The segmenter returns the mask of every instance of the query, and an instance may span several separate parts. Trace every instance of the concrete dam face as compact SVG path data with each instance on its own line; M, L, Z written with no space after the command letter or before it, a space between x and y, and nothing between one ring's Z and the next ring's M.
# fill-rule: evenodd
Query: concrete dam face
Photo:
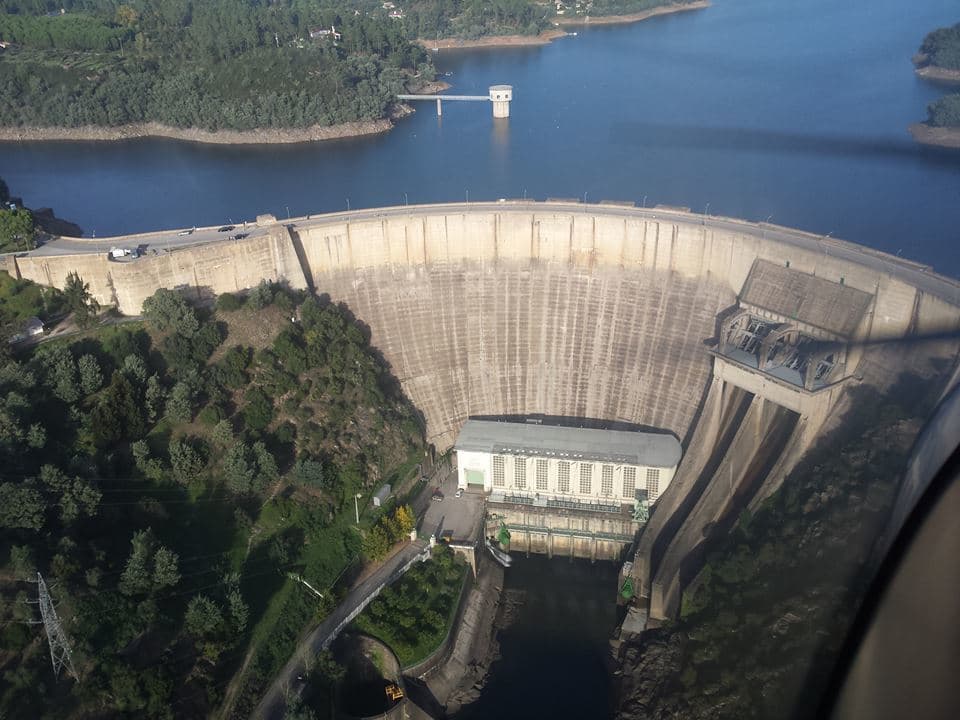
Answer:
M665 209L567 203L504 203L389 208L296 219L281 224L266 218L245 239L190 245L124 263L110 262L104 253L32 254L5 261L11 274L62 288L68 272L77 271L100 302L134 315L158 287L178 288L198 298L251 288L264 279L314 291L344 304L369 328L371 339L424 417L428 439L440 452L452 446L463 423L471 416L543 415L626 423L671 432L684 443L684 459L642 533L635 562L627 569L656 617L675 614L682 586L692 577L690 554L701 544L703 527L724 522L735 509L733 498L771 491L813 440L848 383L864 381L864 352L854 347L859 341L958 328L958 285L921 266L844 242L786 229ZM149 245L155 234L115 240ZM815 349L823 341L846 349L824 352ZM711 479L722 472L723 487Z

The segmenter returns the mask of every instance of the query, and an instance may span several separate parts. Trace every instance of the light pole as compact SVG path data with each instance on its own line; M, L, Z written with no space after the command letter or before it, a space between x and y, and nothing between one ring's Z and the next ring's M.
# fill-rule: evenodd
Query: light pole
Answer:
M357 493L354 497L355 503L355 512L356 524L359 525L359 517L358 500L360 496L361 498L361 493Z
M585 191L584 194L584 199L583 201L585 205L587 202L587 198L588 192Z
M350 206L350 200L351 199L347 198L346 199L347 210L350 211L351 207Z
M646 206L647 195L645 194L643 197L642 203L642 207L645 208Z
M709 214L709 212L710 202L708 202L705 207L704 216L708 216Z
M406 192L404 192L405 205L409 205L408 198L408 193Z

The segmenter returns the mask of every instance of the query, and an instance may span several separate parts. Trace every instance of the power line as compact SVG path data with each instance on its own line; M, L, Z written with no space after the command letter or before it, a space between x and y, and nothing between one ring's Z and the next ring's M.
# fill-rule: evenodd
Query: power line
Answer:
M38 591L38 599L42 620L49 644L54 674L57 678L61 669L66 668L68 673L73 676L75 680L80 681L72 661L72 655L68 640L57 615L53 602L46 585L39 571L37 575Z

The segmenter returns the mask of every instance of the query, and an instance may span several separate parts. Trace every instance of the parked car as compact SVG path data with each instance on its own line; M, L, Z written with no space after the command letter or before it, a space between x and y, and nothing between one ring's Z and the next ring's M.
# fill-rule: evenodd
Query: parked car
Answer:
M458 498L462 497L464 490L463 488L458 488L455 494L455 497Z
M441 502L443 501L443 494L438 490L432 494L431 499L432 501Z
M227 232L231 231L235 229L235 225L225 225L218 228L218 232Z
M196 228L194 227L192 228L183 230L178 232L178 236L186 236L190 235L194 232Z

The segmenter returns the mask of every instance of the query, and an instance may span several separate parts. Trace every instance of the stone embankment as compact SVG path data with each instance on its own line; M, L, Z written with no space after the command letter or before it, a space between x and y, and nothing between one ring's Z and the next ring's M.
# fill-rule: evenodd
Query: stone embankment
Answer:
M447 713L453 713L479 696L491 664L498 656L498 647L495 636L501 624L500 601L504 578L503 568L492 562L481 562L478 578L468 592L459 621L454 627L450 644L439 663L420 674L436 700L444 707Z

